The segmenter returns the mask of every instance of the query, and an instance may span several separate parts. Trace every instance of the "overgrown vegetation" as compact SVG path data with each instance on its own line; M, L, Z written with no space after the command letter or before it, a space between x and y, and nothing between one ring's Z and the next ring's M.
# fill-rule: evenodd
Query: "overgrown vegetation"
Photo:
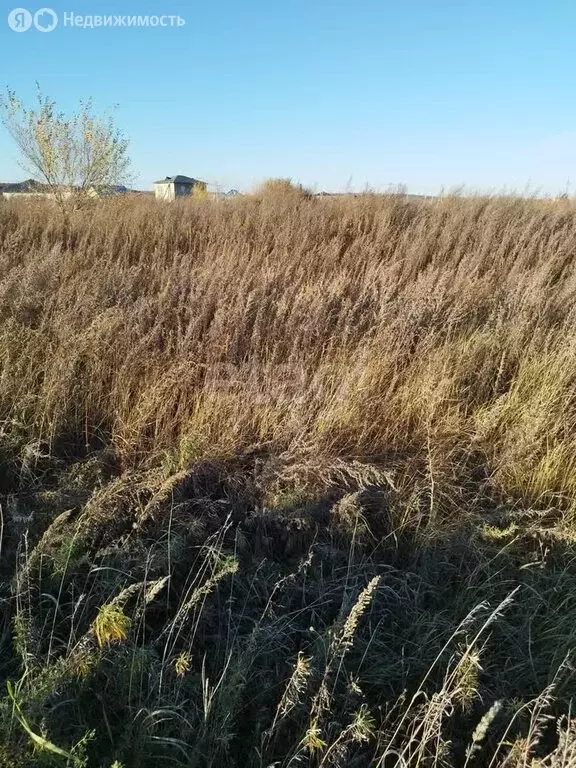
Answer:
M221 203L190 200L163 207L141 200L109 200L72 212L64 228L49 204L0 204L0 685L0 766L159 766L286 768L466 766L554 768L576 765L574 646L576 642L576 263L576 210L572 203L500 198L412 200L400 195L327 199L275 192Z
M96 115L91 101L81 102L76 112L65 114L57 110L56 102L42 93L38 85L35 106L27 106L10 88L0 98L0 121L14 140L19 152L23 170L37 182L44 193L48 193L66 218L69 208L77 208L89 202L92 196L101 194L113 185L123 184L131 178L128 153L128 141L116 126L111 115L103 118Z

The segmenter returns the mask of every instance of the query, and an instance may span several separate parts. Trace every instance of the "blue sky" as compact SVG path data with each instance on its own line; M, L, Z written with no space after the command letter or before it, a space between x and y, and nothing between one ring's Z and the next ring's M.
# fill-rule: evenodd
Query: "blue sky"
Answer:
M8 85L27 99L33 95L35 81L66 110L90 95L101 109L118 103L117 121L131 139L131 150L140 188L150 188L153 179L180 172L224 186L246 189L267 176L287 176L322 191L404 184L413 192L432 193L464 184L470 189L560 192L570 180L576 193L576 3L572 0L305 0L230 0L109 2L45 0L61 16L58 28L50 33L10 31L6 15L17 4L36 12L43 3L7 1L0 18L0 85ZM62 26L64 11L84 15L179 15L187 21L184 27L80 29ZM10 138L0 130L0 181L22 178Z

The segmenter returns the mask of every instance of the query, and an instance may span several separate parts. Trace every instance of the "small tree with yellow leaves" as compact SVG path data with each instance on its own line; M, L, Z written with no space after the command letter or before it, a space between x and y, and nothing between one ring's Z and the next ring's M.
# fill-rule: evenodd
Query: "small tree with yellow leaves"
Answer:
M0 119L14 140L20 152L20 164L24 171L35 180L43 184L65 214L71 208L76 208L102 191L129 181L131 164L128 155L128 141L116 126L111 115L99 116L95 114L91 100L81 102L76 112L68 115L57 110L56 102L47 97L37 86L37 100L34 107L29 107L9 88L0 99Z

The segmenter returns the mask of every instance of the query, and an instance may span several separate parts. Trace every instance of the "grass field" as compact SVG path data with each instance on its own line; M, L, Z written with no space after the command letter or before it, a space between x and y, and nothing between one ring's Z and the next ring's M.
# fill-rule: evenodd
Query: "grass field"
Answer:
M575 673L576 609L576 208L573 203L510 198L409 199L398 195L314 199L296 189L218 203L200 199L159 206L152 200L102 200L63 223L49 204L3 203L0 213L0 766L283 768L567 767L576 765Z

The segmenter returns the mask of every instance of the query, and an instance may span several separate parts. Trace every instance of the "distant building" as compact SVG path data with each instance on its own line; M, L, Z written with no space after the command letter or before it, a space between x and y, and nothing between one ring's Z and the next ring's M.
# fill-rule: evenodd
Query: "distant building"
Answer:
M51 197L50 191L48 186L32 179L15 183L0 183L0 196L6 199L15 198L44 197Z
M87 189L86 194L90 197L94 197L98 198L115 196L129 193L130 191L125 185L107 185L105 186L92 186Z
M242 196L240 192L236 189L232 189L226 192L221 191L219 188L215 190L208 190L209 196L211 200L219 202Z
M154 183L155 195L157 200L172 201L179 197L191 196L196 191L205 192L207 188L207 183L193 178L182 175L178 175L169 177Z
M53 199L56 197L55 188L32 179L15 183L0 183L0 197L7 199L23 199L34 198ZM62 187L58 188L61 196L67 198L81 193L91 198L97 198L123 194L130 192L124 185L108 185L106 186L92 186L82 191L79 187Z

